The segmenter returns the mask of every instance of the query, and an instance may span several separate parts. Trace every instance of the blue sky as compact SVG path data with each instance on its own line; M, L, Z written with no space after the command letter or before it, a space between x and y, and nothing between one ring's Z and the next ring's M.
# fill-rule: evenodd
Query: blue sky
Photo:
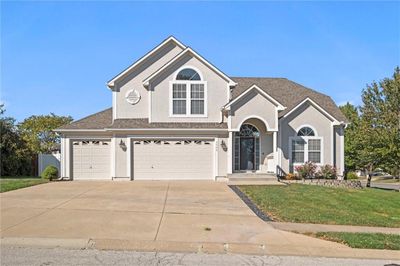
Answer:
M329 95L339 104L349 101L357 104L361 103L360 93L367 83L392 75L394 68L400 64L400 2L187 2L1 2L1 100L6 104L7 114L21 120L31 115L46 114L53 112L59 115L71 115L77 119L111 106L111 93L105 85L108 80L150 50L168 36L173 35L187 45L193 48L229 76L249 76L284 77Z

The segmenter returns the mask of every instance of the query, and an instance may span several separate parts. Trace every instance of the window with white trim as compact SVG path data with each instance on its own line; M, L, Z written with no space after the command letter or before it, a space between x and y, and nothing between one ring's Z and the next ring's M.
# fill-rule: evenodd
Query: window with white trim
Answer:
M173 100L173 114L175 115L186 114L186 107L187 103L186 100L187 96L186 89L186 84L173 84L173 90L172 94Z
M304 163L305 161L304 150L305 152L305 140L301 139L293 139L292 142L292 162L295 163Z
M186 68L178 72L175 80L172 84L172 105L171 116L206 116L206 82L201 81L201 76L194 70L190 68Z
M321 154L322 150L322 138L317 136L313 129L309 127L303 127L298 131L297 136L291 138L291 160L293 164L302 164L306 162L311 161L318 164L322 163L322 158Z

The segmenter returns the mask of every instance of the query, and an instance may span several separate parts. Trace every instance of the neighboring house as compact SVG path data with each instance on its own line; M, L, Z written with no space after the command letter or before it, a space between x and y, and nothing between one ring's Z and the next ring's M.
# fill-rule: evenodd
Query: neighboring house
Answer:
M197 53L171 36L132 65L106 83L112 92L112 107L67 125L57 130L61 135L61 176L74 179L116 179L139 180L188 179L205 179L212 180L238 172L275 173L280 169L286 172L293 172L294 166L313 160L319 165L328 164L336 166L339 174L344 172L343 128L348 122L330 97L283 78L249 78L228 76Z

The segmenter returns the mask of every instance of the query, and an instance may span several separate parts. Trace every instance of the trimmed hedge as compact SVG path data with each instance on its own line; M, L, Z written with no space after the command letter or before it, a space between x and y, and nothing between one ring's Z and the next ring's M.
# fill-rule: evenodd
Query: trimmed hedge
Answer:
M50 165L45 168L46 169L42 172L41 176L43 179L47 179L50 180L58 178L58 170L55 166L51 165Z

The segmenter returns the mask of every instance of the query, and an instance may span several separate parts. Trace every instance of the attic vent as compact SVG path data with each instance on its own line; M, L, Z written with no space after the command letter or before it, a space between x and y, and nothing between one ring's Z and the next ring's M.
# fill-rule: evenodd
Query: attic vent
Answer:
M132 89L127 92L125 96L126 100L129 104L135 105L136 104L140 101L141 97L140 93L135 89Z

